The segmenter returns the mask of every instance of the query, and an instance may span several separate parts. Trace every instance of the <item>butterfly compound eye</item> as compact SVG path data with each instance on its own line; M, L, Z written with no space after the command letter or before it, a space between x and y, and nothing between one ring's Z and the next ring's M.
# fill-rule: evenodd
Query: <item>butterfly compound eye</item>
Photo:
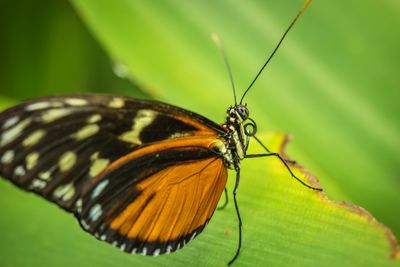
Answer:
M249 112L248 108L244 105L238 105L236 108L237 112L238 112L242 119L243 120L247 120L249 116Z

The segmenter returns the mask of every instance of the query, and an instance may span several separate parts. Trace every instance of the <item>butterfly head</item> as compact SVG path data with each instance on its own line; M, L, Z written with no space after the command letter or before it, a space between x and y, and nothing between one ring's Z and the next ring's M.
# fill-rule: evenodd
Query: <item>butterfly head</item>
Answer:
M237 104L239 105L232 106L228 108L227 115L227 123L241 123L245 121L249 118L249 111L247 107L247 104Z
M241 118L244 121L248 119L249 115L249 111L247 107L247 104L239 104L234 107L237 112L237 113Z

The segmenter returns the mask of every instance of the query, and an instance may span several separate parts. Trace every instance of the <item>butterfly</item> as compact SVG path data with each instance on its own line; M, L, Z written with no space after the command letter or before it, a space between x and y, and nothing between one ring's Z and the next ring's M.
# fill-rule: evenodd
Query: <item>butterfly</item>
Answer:
M238 102L234 89L235 104L228 108L225 123L218 124L198 114L172 105L150 100L140 100L127 97L95 94L80 94L46 97L24 102L0 113L0 175L26 191L33 192L56 204L68 212L73 213L84 230L101 240L120 248L124 252L155 256L173 252L183 247L201 233L211 218L226 187L228 168L236 171L236 181L233 193L233 199L239 223L239 243L235 254L228 264L233 263L239 254L241 246L242 223L236 198L240 177L240 161L249 158L274 156L279 158L293 178L312 189L322 190L306 184L292 172L285 159L277 153L271 152L256 136L257 127L255 121L249 117L249 110L243 102L244 97L267 64L294 23L310 1L307 1L285 33L272 54ZM266 151L266 153L250 155L246 153L251 138L255 139Z

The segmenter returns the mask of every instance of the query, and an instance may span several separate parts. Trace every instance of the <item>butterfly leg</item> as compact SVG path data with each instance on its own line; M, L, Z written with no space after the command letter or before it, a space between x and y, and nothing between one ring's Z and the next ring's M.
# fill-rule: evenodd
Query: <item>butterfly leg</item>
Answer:
M254 158L267 157L271 156L279 158L279 159L284 165L294 179L295 179L305 186L311 189L315 190L322 191L322 188L319 188L311 186L305 183L295 175L294 174L290 168L287 163L282 157L279 153L273 152L269 152L271 153L261 154L253 154L247 155L244 157L249 158Z
M229 198L228 200L228 194L227 189L225 186L224 191L225 200L223 205L217 208L217 210L222 210L227 206L228 202Z
M277 156L283 163L290 173L293 178L294 178L307 187L312 189L322 191L322 189L320 188L315 188L306 184L300 180L297 176L294 175L287 163L294 164L296 163L296 161L285 158L284 158L278 153L273 153L263 144L261 140L256 137L258 136L253 135L254 139L267 151L269 156ZM266 156L265 154L264 157Z
M239 237L238 246L236 252L234 256L228 263L228 265L230 265L235 261L238 256L240 252L242 239L242 222L241 218L237 201L236 197L237 191L239 185L240 179L240 169L238 168L236 168L236 181L235 186L233 192L233 196L234 202L239 224L238 231L239 229Z
M260 139L256 138L258 137L254 135L251 137L255 137L254 138L268 153L271 153L271 151L262 143ZM287 158L283 158L286 163L295 164L297 163L295 162L297 161L293 160Z

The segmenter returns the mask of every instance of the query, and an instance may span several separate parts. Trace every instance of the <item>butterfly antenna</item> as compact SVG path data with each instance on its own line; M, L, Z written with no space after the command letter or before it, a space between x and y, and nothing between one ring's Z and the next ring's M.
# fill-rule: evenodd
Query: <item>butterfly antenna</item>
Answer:
M230 65L221 41L219 37L216 33L212 33L211 36L212 39L219 49L223 57L230 79L233 91L235 105L237 105L236 89L235 88L234 81Z
M241 104L245 96L258 78L268 64L275 54L283 41L288 33L294 25L303 12L308 6L312 1L313 0L306 0L301 8L287 29L284 33L273 51L266 61L253 80L249 86L244 93L240 101L240 105Z

